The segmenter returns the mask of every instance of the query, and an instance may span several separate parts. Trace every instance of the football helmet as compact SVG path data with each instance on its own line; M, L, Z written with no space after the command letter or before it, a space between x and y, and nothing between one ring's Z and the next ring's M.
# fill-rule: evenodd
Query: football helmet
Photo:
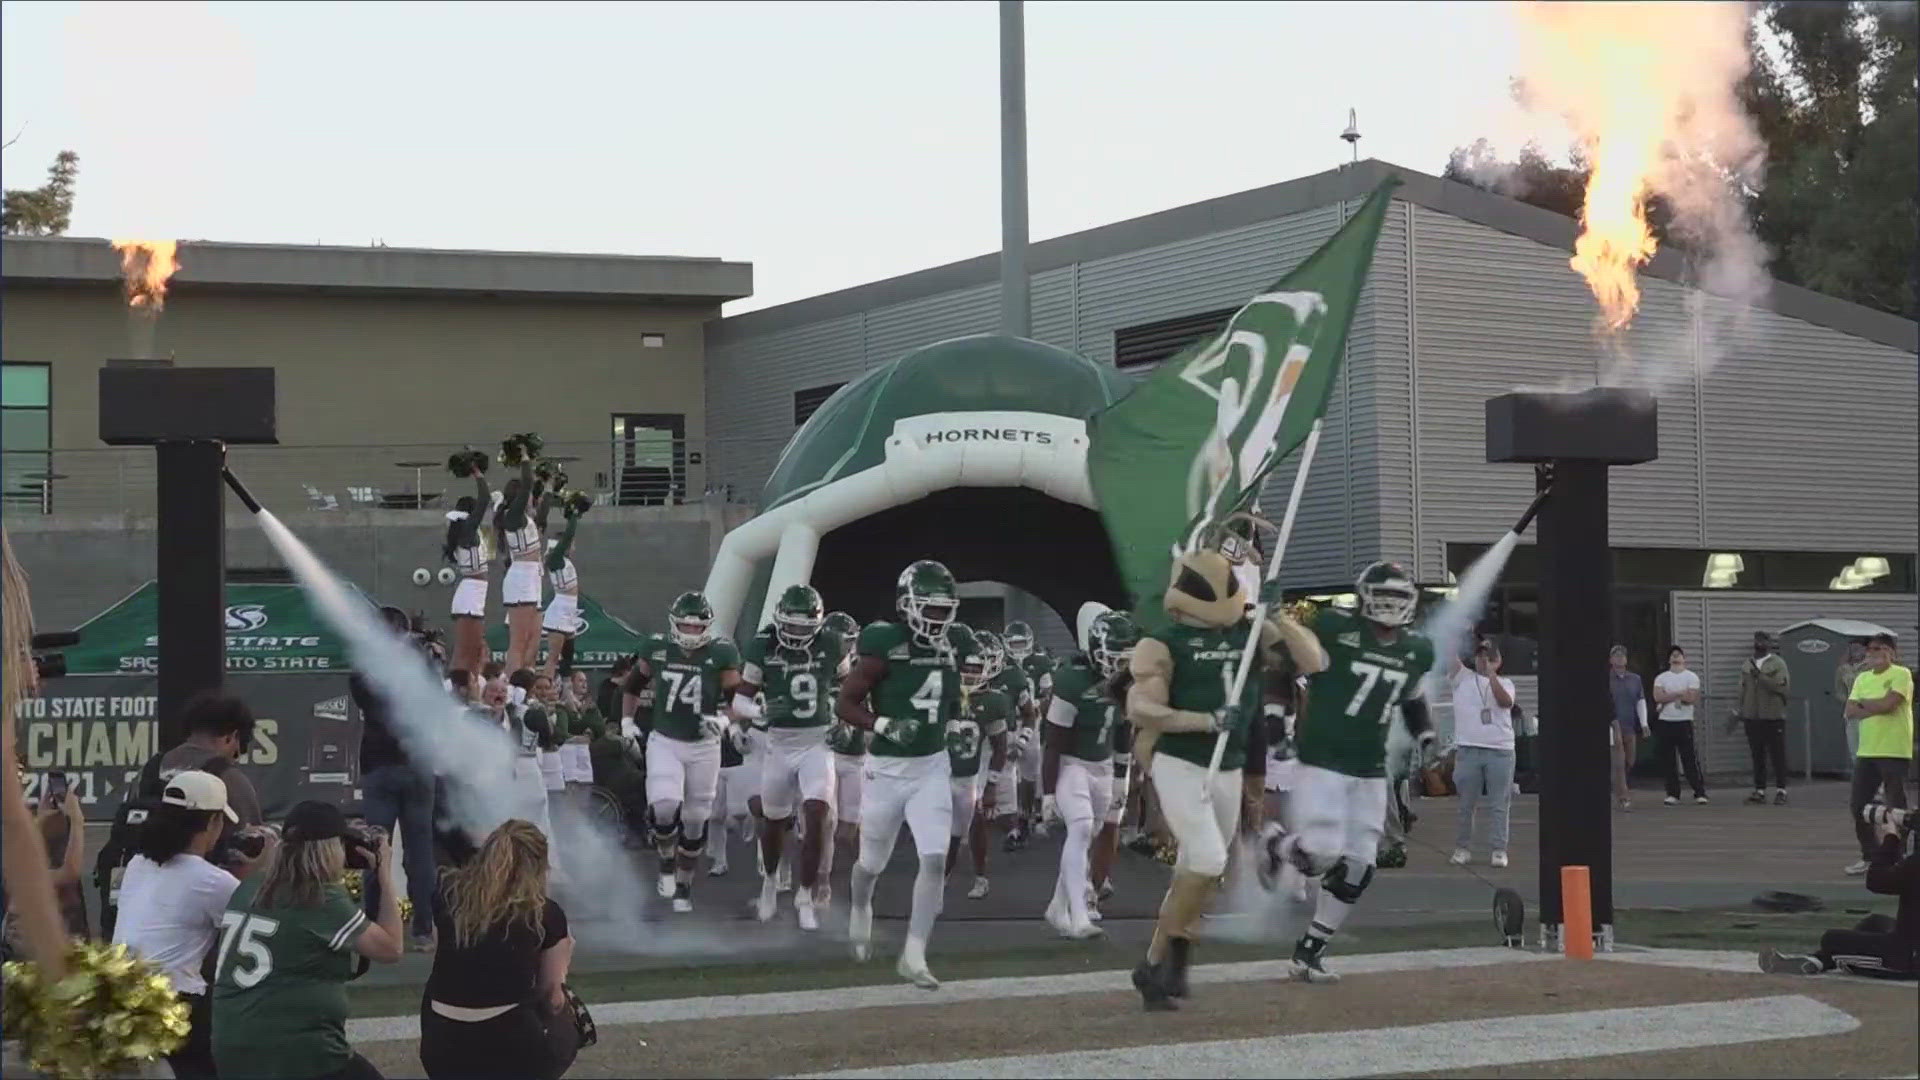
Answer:
M978 635L968 625L955 621L946 626L945 640L958 670L962 689L970 693L984 686L991 677L986 656L980 646Z
M789 586L783 591L776 604L772 618L779 644L790 649L803 650L809 647L824 624L824 604L818 591L808 584L801 583Z
M1132 652L1139 639L1139 633L1131 617L1124 612L1110 611L1099 615L1089 627L1089 656L1103 677L1112 678L1129 665Z
M990 631L980 630L974 632L979 648L987 662L988 670L986 677L989 681L998 677L1005 669L1006 658L1004 644L999 636Z
M826 615L822 626L823 630L836 634L851 648L858 637L861 629L860 624L849 614L843 611L834 611Z
M1029 624L1023 621L1015 621L1007 624L1003 634L1003 642L1006 656L1014 662L1023 661L1033 653L1035 639L1033 630Z
M713 608L707 597L700 590L681 593L672 603L669 613L670 639L683 650L699 649L712 641Z
M953 623L959 608L957 585L951 572L942 564L933 560L918 560L903 570L896 583L896 606L911 632L924 645L937 645L949 624Z
M1369 621L1388 627L1403 627L1413 622L1419 593L1410 575L1396 563L1380 561L1368 566L1357 579L1355 590L1358 600L1360 615Z

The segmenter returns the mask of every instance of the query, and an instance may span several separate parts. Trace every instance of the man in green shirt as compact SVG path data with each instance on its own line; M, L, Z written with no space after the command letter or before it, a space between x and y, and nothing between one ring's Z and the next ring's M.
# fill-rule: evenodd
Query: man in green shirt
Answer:
M959 715L961 691L955 659L945 634L960 608L957 586L951 572L937 561L919 560L905 569L896 582L896 606L902 621L871 623L860 634L855 665L841 684L837 705L839 719L873 734L864 775L860 854L853 871L849 934L856 959L866 960L871 948L872 896L878 876L890 859L902 823L910 827L919 858L907 938L896 971L923 989L938 989L939 982L928 969L925 954L933 923L941 909L952 809L947 730Z
M1845 708L1846 719L1859 721L1860 732L1849 807L1863 858L1846 869L1847 874L1865 874L1878 842L1860 813L1880 790L1888 807L1904 808L1907 804L1905 787L1913 755L1914 732L1913 721L1914 681L1910 670L1894 662L1897 642L1890 634L1881 633L1869 640L1866 665L1856 673Z

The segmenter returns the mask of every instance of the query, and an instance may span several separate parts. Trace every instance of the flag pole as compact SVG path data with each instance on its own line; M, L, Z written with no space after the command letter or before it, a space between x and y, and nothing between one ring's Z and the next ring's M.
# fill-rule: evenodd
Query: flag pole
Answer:
M1302 449L1301 459L1279 530L1273 555L1267 566L1264 581L1275 581L1295 522L1322 429L1323 418L1316 418ZM1256 597L1251 630L1235 675L1235 679L1227 705L1232 708L1241 698L1261 636L1261 626L1267 615L1265 603ZM1213 784L1221 765L1229 735L1226 730L1217 735L1207 773L1207 783L1202 789L1209 804L1213 796Z

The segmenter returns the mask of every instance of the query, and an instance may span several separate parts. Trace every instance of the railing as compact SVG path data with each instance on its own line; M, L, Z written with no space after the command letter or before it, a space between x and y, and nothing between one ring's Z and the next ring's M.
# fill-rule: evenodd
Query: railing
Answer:
M228 449L228 465L262 503L276 513L422 510L443 511L472 489L471 481L449 475L445 461L458 447L446 444L385 444L366 446L235 446ZM40 513L77 517L149 516L154 512L156 496L156 452L149 447L39 451L0 455L0 497L10 518ZM603 505L644 506L751 502L758 495L710 483L712 454L720 441L662 438L657 445L613 443L546 443L542 457L557 462L568 475L568 487L587 492ZM497 462L498 444L480 446L496 456L487 476L492 487L502 487L513 472Z

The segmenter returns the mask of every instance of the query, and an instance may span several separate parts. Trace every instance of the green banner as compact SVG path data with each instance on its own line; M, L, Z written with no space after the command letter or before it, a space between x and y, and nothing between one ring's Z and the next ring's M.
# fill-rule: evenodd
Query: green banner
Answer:
M590 596L581 596L579 603L580 628L577 632L574 645L574 665L583 668L609 667L621 657L639 652L645 636L615 615ZM503 659L510 635L503 621L488 628L485 638L491 655L496 660ZM545 661L548 636L543 628L536 665Z
M1145 625L1164 621L1161 603L1175 554L1205 527L1250 504L1272 467L1305 441L1325 410L1396 178L1389 178L1333 237L1272 287L1248 301L1219 332L1171 358L1123 400L1092 418L1087 460L1089 477L1123 580Z
M225 611L227 671L234 673L343 672L350 670L344 641L312 611L302 590L294 584L229 584L225 588ZM152 580L79 628L81 643L65 650L70 675L154 674L158 669L158 587Z

